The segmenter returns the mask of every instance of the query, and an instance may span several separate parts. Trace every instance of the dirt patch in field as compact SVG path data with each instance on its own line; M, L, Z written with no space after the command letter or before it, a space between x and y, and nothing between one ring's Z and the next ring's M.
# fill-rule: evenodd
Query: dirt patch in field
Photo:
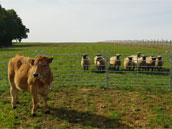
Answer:
M57 104L53 105L54 109L54 113L52 114L58 114L62 119L66 119L72 123L78 123L84 126L88 126L89 124L87 123L91 123L90 126L97 127L108 127L109 124L113 127L148 127L148 123L147 118L151 112L144 104L146 103L141 97L139 93L135 92L126 92L124 93L119 90L114 90L92 89L78 89L70 93L69 91L66 95L62 90L58 95L59 96L61 96L60 99L57 97L59 99L56 101L65 101L64 106L62 109L54 108L57 107L61 107L61 106ZM117 120L113 119L118 122L115 125L112 119L108 118L110 114L115 111L115 112L119 112L120 116ZM61 116L62 112L66 112L64 113L68 116ZM90 111L89 110L90 105L92 109L93 108L95 108ZM95 124L95 120L100 124ZM83 115L85 114L86 116ZM71 122L74 121L76 122Z
M170 115L167 114L172 114L172 104L170 104L172 98L170 94L158 94L156 95L149 92L132 91L128 90L108 89L105 90L97 87L91 88L74 88L67 88L52 90L49 95L49 99L48 104L50 106L51 114L44 114L42 110L42 102L38 111L38 117L34 119L29 117L29 111L31 108L31 102L27 103L32 100L30 95L23 96L25 97L20 96L21 104L17 105L18 109L15 111L20 112L20 116L22 116L21 123L23 123L14 127L20 127L25 128L30 126L28 125L35 125L35 127L45 128L49 127L70 128L133 128L158 128L171 127L170 122L165 119L169 119ZM10 99L9 94L4 93L0 97L0 102L9 108L10 103ZM159 117L165 120L165 124L159 123ZM24 107L27 111L23 110L24 103L26 103ZM28 112L28 115L24 114Z

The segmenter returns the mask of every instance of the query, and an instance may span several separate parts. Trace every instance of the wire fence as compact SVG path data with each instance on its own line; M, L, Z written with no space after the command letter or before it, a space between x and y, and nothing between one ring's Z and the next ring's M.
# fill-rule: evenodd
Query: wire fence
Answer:
M121 53L120 61L121 63L119 69L117 67L116 69L111 66L110 62L110 58L116 56L111 54L107 52L103 53L87 53L87 57L89 57L91 64L88 65L90 69L86 70L85 71L81 65L81 60L84 54L58 54L38 53L30 55L26 55L24 56L29 56L33 58L36 55L44 55L53 56L54 58L53 62L51 65L51 69L53 73L54 79L53 84L52 82L51 88L57 87L60 86L68 86L66 87L75 86L101 86L106 88L110 88L126 86L130 86L137 87L135 86L152 87L167 87L171 89L172 87L172 54L161 55L162 57L161 61L159 61L163 64L160 70L155 67L155 65L149 66L149 71L147 65L145 65L141 67L143 69L139 69L139 58L137 57L135 61L133 58L132 62L136 61L137 63L135 65L131 66L131 70L126 68L124 62L128 61L126 59L132 55L122 54ZM5 56L0 56L0 90L4 90L9 88L8 77L7 72L8 74L8 62L11 57L16 56L14 55L9 55ZM96 55L101 55L101 56L105 62L106 63L102 65L104 69L99 69L95 63L96 61L98 62L99 61L94 59ZM155 57L157 62L158 55L145 54L146 58L151 57ZM135 68L132 67L135 66Z

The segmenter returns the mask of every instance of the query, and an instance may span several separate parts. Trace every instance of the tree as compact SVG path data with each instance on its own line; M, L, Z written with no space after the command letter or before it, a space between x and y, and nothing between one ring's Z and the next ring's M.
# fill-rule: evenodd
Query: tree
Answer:
M29 29L25 27L25 24L24 26L20 17L19 17L15 11L16 10L11 9L9 10L5 10L0 4L0 46L7 46L12 45L12 40L16 40L20 41L24 38L27 38L28 37L27 33L29 33Z

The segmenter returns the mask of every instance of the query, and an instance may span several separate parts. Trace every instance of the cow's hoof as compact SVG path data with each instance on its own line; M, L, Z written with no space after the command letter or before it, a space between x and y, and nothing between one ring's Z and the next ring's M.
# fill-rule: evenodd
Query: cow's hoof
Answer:
M32 116L30 117L36 117L37 116L36 113L34 113L30 115Z
M16 106L12 106L12 109L16 109Z
M45 114L50 114L50 110L46 110L48 111L45 111Z

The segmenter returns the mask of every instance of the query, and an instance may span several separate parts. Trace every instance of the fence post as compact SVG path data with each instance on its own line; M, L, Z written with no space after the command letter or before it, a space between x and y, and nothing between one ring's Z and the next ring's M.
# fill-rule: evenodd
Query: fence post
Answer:
M109 82L108 69L108 54L106 50L105 53L105 58L106 62L105 65L106 79L105 89L108 88Z
M137 73L139 73L138 62L139 64L138 59L138 53L137 55L137 67L136 65L137 69Z
M170 55L170 90L172 90L172 52Z

